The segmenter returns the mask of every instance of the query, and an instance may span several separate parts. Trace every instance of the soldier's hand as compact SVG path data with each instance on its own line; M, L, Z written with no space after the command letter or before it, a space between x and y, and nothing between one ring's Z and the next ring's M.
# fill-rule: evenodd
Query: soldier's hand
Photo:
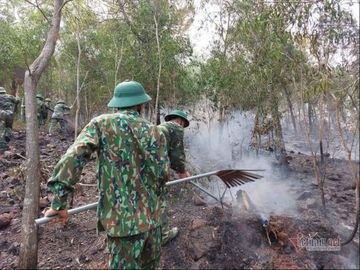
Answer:
M45 211L44 216L47 217L55 215L57 215L60 217L56 219L55 219L50 222L50 224L58 223L62 223L64 224L68 219L68 213L67 209L61 210L55 210L51 208L49 208L49 209Z
M189 177L192 175L187 171L186 171L182 173L178 173L179 178L184 178Z

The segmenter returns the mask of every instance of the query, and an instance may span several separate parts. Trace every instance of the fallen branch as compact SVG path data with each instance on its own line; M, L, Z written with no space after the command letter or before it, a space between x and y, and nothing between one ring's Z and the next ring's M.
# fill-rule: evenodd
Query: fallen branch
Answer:
M18 153L15 153L15 155L25 160L27 160L25 159L27 158L22 155Z

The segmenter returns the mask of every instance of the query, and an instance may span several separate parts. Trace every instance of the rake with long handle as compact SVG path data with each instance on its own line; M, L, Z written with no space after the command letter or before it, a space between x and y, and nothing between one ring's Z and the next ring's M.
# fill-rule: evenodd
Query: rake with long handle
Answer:
M252 171L264 171L262 170L232 170L221 170L210 172L188 177L175 180L167 182L166 185L168 186L180 183L186 182L190 182L193 180L202 178L214 175L218 176L225 184L228 188L241 185L249 182L253 182L257 179L262 178L262 176L257 174L252 173ZM67 214L71 215L75 214L89 210L96 209L98 202L93 203L69 210ZM49 222L59 217L55 215L48 217L44 217L36 219L35 222L38 225L44 224ZM214 198L213 194L210 196ZM207 192L208 196L210 194Z
M219 198L215 196L207 190L198 184L192 181L188 182L190 183L206 194L217 201L223 206L225 206L229 208L232 207L226 203L222 201L222 198Z

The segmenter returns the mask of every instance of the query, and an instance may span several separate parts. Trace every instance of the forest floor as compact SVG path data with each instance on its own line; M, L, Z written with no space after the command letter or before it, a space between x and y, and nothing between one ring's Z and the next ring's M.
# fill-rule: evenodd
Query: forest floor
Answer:
M263 269L340 269L359 268L359 233L351 243L337 251L310 251L300 245L305 242L315 245L325 239L344 239L350 234L355 221L355 187L354 180L348 170L346 161L330 158L327 163L325 184L326 218L322 213L322 209L319 190L314 183L311 157L300 153L288 152L289 165L288 178L290 182L286 183L290 188L286 191L295 198L297 214L273 214L267 217L270 225L265 228L261 222L260 213L248 211L235 199L228 202L234 207L226 208L207 199L201 200L197 191L187 184L172 186L169 190L169 220L171 225L179 227L180 231L179 236L162 249L161 268L172 269L229 269L240 268ZM39 268L53 268L58 269L69 268L106 268L107 254L104 234L96 235L95 211L90 211L71 217L65 226L59 224L53 225L42 225L39 229L39 241L38 264ZM24 191L24 179L25 133L21 130L15 130L10 145L11 149L0 162L0 269L12 269L17 267L20 243L22 202ZM40 133L41 171L41 209L49 205L51 197L46 188L46 182L54 166L71 142L71 138L50 137L45 133ZM74 198L74 207L97 201L96 187L78 185ZM95 184L95 162L91 161L85 168L80 182L86 184ZM266 228L270 231L268 240L266 233ZM277 190L269 190L271 194Z

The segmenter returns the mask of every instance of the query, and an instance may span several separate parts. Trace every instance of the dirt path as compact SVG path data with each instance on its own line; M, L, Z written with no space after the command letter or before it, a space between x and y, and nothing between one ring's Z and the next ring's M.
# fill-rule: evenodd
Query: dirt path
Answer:
M164 269L184 268L201 269L220 269L251 268L255 269L272 268L293 269L359 268L359 241L358 234L354 242L338 251L308 251L298 246L296 238L300 235L326 239L347 236L354 223L355 201L353 180L347 171L346 162L339 160L329 160L325 188L327 208L327 218L322 217L319 192L316 186L312 185L313 180L310 157L297 153L288 153L290 165L289 179L293 181L288 183L290 196L294 197L297 214L281 215L273 214L268 217L272 229L276 235L272 234L270 244L258 214L246 211L234 200L229 201L234 207L230 209L223 208L218 204L195 205L193 198L196 193L189 185L183 184L171 187L169 194L169 220L171 225L179 227L180 233L178 237L163 248L161 264ZM90 211L72 217L67 225L41 226L39 232L39 268L103 268L107 259L104 234L97 236L95 229L95 211ZM8 214L11 223L0 228L0 269L16 268L20 244L22 198L23 194L23 176L21 166L23 162L25 136L22 131L16 131L12 143L13 151L9 154L5 162L0 162L0 215ZM47 192L45 182L62 153L66 150L70 142L57 137L49 137L45 134L41 134L41 142L42 182L41 187L42 207L48 206L45 196L52 197ZM74 207L98 200L95 187L78 187L75 194ZM81 183L95 183L95 163L91 161L83 171Z

